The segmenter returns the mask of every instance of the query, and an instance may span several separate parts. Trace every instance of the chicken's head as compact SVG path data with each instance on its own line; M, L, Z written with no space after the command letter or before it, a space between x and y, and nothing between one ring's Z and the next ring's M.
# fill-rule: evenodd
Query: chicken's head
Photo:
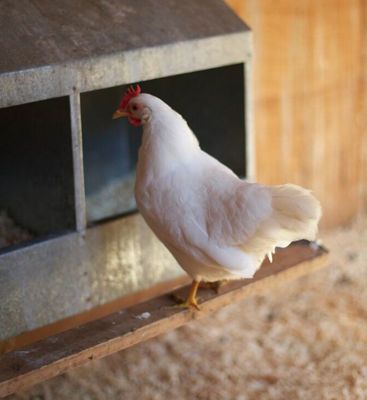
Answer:
M113 115L113 119L115 119L123 117L127 117L130 123L135 126L139 126L145 123L149 118L150 114L150 110L145 104L142 98L140 98L141 89L139 85L136 85L136 87L130 86L123 96L119 105L117 109Z

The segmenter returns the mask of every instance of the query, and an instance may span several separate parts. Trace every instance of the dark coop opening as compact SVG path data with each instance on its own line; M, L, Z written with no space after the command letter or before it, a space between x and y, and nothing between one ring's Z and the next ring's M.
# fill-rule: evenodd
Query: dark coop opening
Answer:
M0 153L0 248L8 248L20 242L49 235L58 234L75 228L72 146L71 142L69 101L67 97L63 97L0 109L0 130L1 134Z
M246 177L245 162L244 65L239 64L141 82L142 90L161 98L184 117L197 136L203 149L232 169L242 177ZM111 120L112 113L117 106L127 86L120 86L111 88L88 92L81 94L81 107L83 134L85 185L87 208L87 218L90 223L121 215L136 210L133 192L136 165L142 129L130 126L126 120Z

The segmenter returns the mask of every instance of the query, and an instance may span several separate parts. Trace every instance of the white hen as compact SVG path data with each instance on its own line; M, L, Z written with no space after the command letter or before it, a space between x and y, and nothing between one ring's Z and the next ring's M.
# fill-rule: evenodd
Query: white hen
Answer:
M319 202L307 190L295 185L267 186L255 183L249 183L238 178L231 170L209 155L201 150L197 139L183 118L160 99L148 94L141 94L139 86L128 90L113 117L127 116L132 125L143 125L143 139L139 154L135 192L138 207L149 226L170 251L180 265L193 278L193 285L188 298L184 305L198 308L196 297L196 292L200 281L213 282L213 281L253 277L266 255L270 258L276 247L286 247L293 241L303 239L314 240L321 211Z

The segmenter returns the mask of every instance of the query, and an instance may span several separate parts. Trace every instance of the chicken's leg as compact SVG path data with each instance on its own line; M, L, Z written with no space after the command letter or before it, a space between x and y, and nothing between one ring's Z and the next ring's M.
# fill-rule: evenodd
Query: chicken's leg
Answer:
M178 305L179 307L186 308L195 308L198 310L200 310L200 308L197 302L197 301L196 297L199 286L199 282L194 280L193 280L188 297L187 298L184 302Z

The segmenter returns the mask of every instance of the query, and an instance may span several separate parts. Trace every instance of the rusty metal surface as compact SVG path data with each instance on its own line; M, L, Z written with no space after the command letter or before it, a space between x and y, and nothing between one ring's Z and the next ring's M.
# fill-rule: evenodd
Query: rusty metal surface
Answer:
M183 273L169 253L156 238L139 215L135 214L131 216L88 229L85 234L74 233L35 244L0 256L0 340L27 330L33 329L115 299L119 297L151 286L156 283L174 278Z

